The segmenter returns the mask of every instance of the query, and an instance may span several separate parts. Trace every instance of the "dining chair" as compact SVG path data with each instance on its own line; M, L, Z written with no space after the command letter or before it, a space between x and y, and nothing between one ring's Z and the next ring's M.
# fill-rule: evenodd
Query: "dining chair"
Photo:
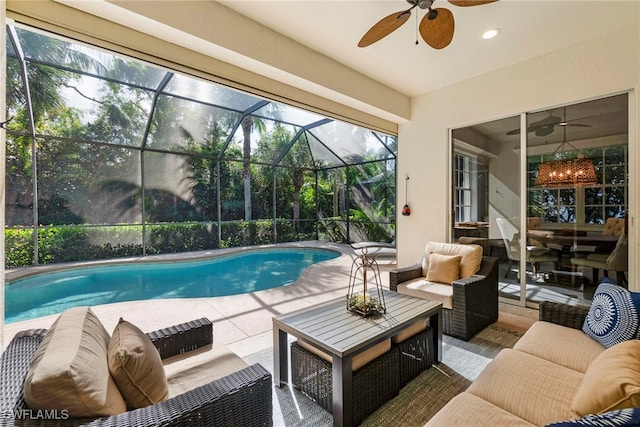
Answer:
M593 283L599 283L599 271L603 270L604 277L608 277L608 271L615 271L618 284L624 287L629 286L625 274L628 270L628 235L624 233L619 237L615 247L610 254L590 254L585 257L575 257L570 260L574 272L579 267L592 268Z
M506 278L512 270L514 263L519 264L520 260L520 244L521 240L519 231L512 222L504 218L496 218L497 224L505 244L506 251L509 261L509 265L504 277ZM534 277L538 277L538 269L539 263L548 262L553 264L553 269L557 270L559 258L551 249L541 245L528 245L526 248L526 262L530 263L532 267L532 272ZM517 276L519 278L519 270Z

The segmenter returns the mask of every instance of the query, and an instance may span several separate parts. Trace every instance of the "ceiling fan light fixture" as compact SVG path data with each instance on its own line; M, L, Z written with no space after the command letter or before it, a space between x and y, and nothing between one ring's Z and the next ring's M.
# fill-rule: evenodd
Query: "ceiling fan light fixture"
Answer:
M419 24L416 15L416 27L425 42L434 49L441 49L448 46L451 42L455 31L455 24L453 15L451 11L445 8L433 9L434 0L405 0L411 6L406 10L393 13L381 19L370 28L364 35L358 43L358 47L366 47L378 41L387 36L404 24L409 18L413 9L418 8L426 10L425 14ZM451 4L462 7L477 6L495 2L499 0L448 0Z
M487 40L491 39L495 37L499 34L501 30L498 28L494 28L486 31L482 34L482 38L486 40Z
M552 156L561 159L543 162L540 165L536 179L535 186L540 187L554 188L571 186L576 187L597 184L598 181L593 161L577 149L567 141L566 130L566 125L563 129L563 141L554 152ZM568 159L562 158L566 155L565 146L566 145L583 155L582 157ZM563 122L566 122L566 106L564 112Z

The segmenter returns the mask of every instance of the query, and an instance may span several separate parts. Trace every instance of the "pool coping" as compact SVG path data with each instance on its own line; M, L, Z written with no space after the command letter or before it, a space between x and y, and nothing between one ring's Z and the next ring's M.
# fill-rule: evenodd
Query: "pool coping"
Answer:
M255 250L277 248L301 248L334 250L345 256L345 245L316 241L304 241L302 242L292 242L273 244L238 247L166 254L151 255L102 260L81 261L51 264L44 264L5 270L5 282L9 282L44 273L63 271L71 269L116 265L152 263L185 262L189 261L202 260L219 256ZM335 247L327 245L336 245Z
M214 340L221 342L242 357L272 346L272 317L346 295L352 263L356 255L350 245L315 241L307 241L269 245L263 245L214 251L217 253L226 253L251 249L282 247L317 248L337 250L341 256L314 264L306 268L296 282L286 286L231 296L134 301L91 306L107 330L111 332L121 316L147 332L202 317L208 317L214 324ZM3 342L5 346L18 331L35 328L48 328L59 315L55 314L29 320L20 321L4 325ZM395 266L395 259L381 262L380 270L383 287L388 286L388 275L385 271ZM190 252L188 258L207 256L209 251ZM175 254L153 257L166 257L168 261L186 258ZM139 261L149 257L138 257Z

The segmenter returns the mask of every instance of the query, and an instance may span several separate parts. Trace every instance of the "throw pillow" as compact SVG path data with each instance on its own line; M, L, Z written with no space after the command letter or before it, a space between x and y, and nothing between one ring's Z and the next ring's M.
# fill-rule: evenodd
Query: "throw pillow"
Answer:
M463 279L471 276L479 271L481 266L483 254L483 250L482 246L475 244L460 244L452 243L428 242L425 247L424 255L422 258L422 267L423 275L426 276L429 268L429 254L434 253L445 255L461 255L462 257L460 264L459 278Z
M429 266L426 278L428 281L442 283L450 284L454 281L459 279L460 275L459 272L462 256L458 255L443 255L435 253L431 253L429 256Z
M615 345L601 353L591 364L585 373L581 384L573 399L571 406L571 411L574 416L581 417L591 414L596 414L621 409L636 407L640 406L640 340L630 340Z
M109 370L125 400L129 408L142 408L166 400L168 396L168 385L163 365L158 351L146 334L134 325L120 318L114 330L109 344L108 355Z
M47 332L31 361L23 387L25 401L31 410L66 410L70 418L106 416L126 412L126 403L109 373L107 362L108 333L93 312L87 307L76 307L62 313Z
M607 412L600 414L591 414L579 419L562 421L549 424L545 427L571 427L575 426L592 427L636 427L640 425L640 408L628 408L626 409L618 410Z
M582 328L583 332L603 345L608 348L620 342L638 338L640 325L640 293L631 292L611 282L605 278L594 292L592 303Z

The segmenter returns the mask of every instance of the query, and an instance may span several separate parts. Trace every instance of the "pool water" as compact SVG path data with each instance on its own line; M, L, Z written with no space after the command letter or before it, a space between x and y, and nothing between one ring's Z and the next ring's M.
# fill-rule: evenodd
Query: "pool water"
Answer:
M289 285L297 280L305 268L312 264L338 257L339 253L331 250L298 248L284 249L252 250L191 261L145 263L133 263L96 267L78 268L32 276L7 283L5 289L5 322L10 323L62 312L68 308L137 300L225 296L246 293Z

